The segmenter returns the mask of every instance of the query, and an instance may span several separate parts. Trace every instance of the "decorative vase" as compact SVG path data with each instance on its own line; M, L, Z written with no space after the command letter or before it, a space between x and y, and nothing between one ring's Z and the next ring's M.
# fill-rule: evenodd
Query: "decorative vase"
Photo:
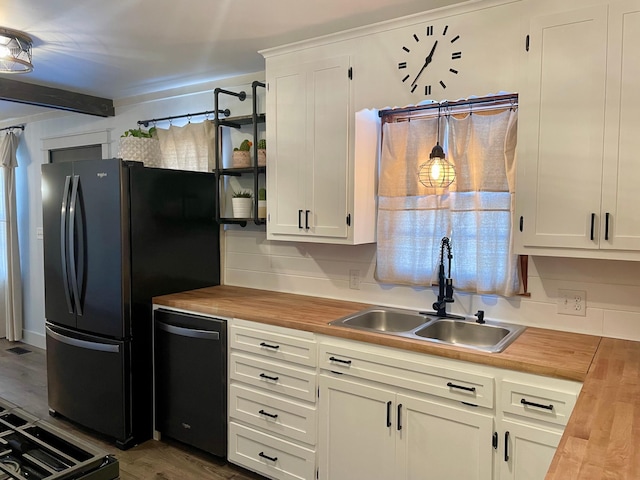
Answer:
M258 166L266 166L266 149L258 149Z
M258 200L258 218L264 219L267 215L267 201L265 200Z
M232 202L233 214L234 218L250 218L252 213L253 199L244 197L233 197Z
M251 166L251 157L249 151L243 151L237 150L232 152L232 160L233 168L246 168Z
M140 161L146 166L151 167L162 167L162 160L159 140L155 138L130 137L121 137L119 140L118 152L117 157L125 160Z

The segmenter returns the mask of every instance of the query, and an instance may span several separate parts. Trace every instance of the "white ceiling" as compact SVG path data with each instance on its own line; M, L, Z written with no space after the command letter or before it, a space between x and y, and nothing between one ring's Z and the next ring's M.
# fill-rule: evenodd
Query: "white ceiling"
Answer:
M24 31L33 38L33 72L25 75L0 75L0 81L4 78L34 83L115 100L264 70L264 60L257 52L264 49L462 2L464 0L182 0L0 0L0 26ZM42 108L0 101L0 121L40 112Z

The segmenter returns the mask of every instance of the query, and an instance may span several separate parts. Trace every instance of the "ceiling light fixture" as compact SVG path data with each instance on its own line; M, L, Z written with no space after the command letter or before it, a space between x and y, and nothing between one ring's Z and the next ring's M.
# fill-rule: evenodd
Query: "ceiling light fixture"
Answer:
M29 36L22 32L4 27L0 27L0 73L28 73L33 70L32 59L32 40Z
M440 136L440 107L438 107L437 130L437 139L436 144L433 148L429 156L429 160L421 165L418 173L419 181L426 187L445 188L451 185L455 179L455 170L453 165L447 160L443 149L439 142Z

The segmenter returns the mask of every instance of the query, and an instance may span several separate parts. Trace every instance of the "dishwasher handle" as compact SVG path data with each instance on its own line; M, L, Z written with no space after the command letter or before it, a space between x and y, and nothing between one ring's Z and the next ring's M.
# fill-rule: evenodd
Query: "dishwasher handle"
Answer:
M159 329L168 333L185 337L196 338L210 340L220 340L220 333L216 331L211 331L199 329L195 329L182 327L171 325L158 321L157 325Z

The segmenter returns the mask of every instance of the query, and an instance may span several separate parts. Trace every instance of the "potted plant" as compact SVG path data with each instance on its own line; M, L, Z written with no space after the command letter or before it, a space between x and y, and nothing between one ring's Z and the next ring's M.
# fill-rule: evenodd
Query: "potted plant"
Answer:
M234 218L250 218L251 216L253 202L252 199L252 192L244 190L239 191L234 191L232 195L232 200L233 214Z
M265 166L266 164L266 139L263 139L259 140L257 145L258 161L258 166Z
M266 190L265 188L264 188L260 188L258 192L258 218L266 218L267 214Z
M245 139L239 147L234 148L232 156L232 163L234 168L243 168L250 167L251 165L250 149L253 143L246 139Z
M152 127L148 131L141 128L127 130L120 136L117 157L127 160L140 161L147 166L161 166L161 153L158 139L155 134L156 128Z

